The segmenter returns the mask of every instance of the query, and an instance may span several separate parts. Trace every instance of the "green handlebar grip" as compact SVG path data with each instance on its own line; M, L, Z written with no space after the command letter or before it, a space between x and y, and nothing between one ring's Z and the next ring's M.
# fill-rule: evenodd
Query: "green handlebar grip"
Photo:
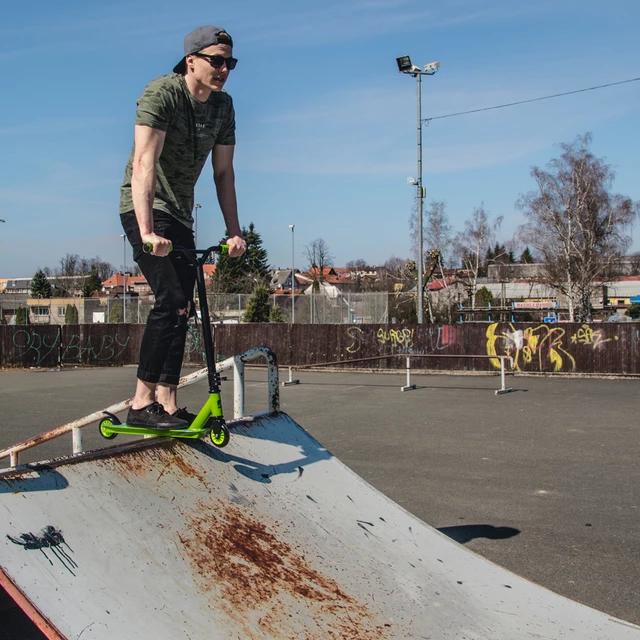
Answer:
M153 246L151 242L148 242L143 244L143 251L146 253L151 253L153 249ZM173 251L173 247L172 245L169 251L170 253Z

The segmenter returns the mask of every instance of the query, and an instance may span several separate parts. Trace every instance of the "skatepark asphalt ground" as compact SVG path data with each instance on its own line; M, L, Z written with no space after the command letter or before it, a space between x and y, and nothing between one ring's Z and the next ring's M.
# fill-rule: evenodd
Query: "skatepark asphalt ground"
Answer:
M501 378L491 375L411 375L418 389L402 393L406 378L404 372L384 373L293 371L300 385L281 387L281 408L352 470L411 513L486 558L556 592L630 622L640 624L640 429L638 425L638 380L516 376L506 378L512 393L495 396ZM0 371L0 449L131 397L134 389L136 368L121 368ZM266 369L246 369L246 409L249 414L267 411ZM71 434L21 454L21 464L71 454ZM206 380L179 391L180 404L196 411L207 396ZM93 425L83 430L84 449L88 450L127 441L126 436L107 442ZM232 380L223 383L223 405L229 420L233 409ZM288 370L280 369L281 382L288 379ZM3 459L0 468L7 468L9 459Z

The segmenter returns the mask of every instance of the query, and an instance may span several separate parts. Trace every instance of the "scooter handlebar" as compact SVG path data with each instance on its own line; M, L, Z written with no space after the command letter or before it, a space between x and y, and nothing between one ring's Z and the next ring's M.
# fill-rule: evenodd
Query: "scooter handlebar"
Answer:
M227 254L229 250L229 245L225 244L213 246L206 251L207 254L212 252L222 254ZM176 250L188 253L194 251L181 247L177 245L172 245L169 250L170 254L175 248ZM143 243L143 251L146 253L151 253L153 249L153 245L151 242Z

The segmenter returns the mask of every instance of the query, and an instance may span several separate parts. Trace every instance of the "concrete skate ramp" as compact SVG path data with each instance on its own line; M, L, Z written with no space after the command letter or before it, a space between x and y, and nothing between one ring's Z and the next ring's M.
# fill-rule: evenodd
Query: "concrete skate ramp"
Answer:
M517 640L521 639L640 640L640 628L560 597L477 556L406 512L345 467L287 415L280 413L236 424L229 447L220 451L203 441L149 440L18 470L0 475L0 578L32 606L33 615L49 625L48 637L88 640L167 639L398 639Z

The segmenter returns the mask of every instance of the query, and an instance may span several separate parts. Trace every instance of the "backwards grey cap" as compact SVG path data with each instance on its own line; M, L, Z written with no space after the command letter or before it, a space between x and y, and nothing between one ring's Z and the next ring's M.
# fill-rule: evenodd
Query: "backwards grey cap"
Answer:
M183 74L186 70L186 56L197 52L207 47L217 44L226 44L233 47L232 37L221 27L207 25L198 27L188 34L184 40L184 56L178 64L173 69L173 73Z

